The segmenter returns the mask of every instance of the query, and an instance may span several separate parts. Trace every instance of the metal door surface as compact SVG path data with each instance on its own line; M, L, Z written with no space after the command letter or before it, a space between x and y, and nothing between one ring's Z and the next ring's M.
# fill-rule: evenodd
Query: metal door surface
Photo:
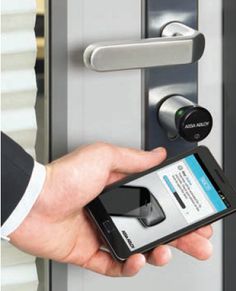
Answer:
M126 40L143 38L147 29L147 1L137 0L73 0L67 1L51 0L52 42L51 57L52 83L51 94L52 98L51 135L52 159L83 144L91 143L99 140L120 145L140 148L144 148L146 143L146 118L150 112L147 103L148 82L146 70L130 70L98 73L87 69L83 63L83 51L91 43L109 40ZM214 247L214 254L211 259L205 262L201 262L173 249L173 259L169 265L161 268L147 265L138 275L132 278L110 278L99 275L75 266L52 263L52 276L51 291L92 291L97 289L105 291L111 290L151 290L172 291L176 290L207 291L222 291L222 238L221 223L215 223L214 228L214 236L212 240ZM214 121L214 126L210 135L202 143L210 147L217 160L221 163L222 139L222 120L221 111L222 103L221 88L222 84L221 75L221 57L222 13L221 0L195 1L196 16L195 23L198 17L198 29L206 36L206 48L203 56L198 65L198 81L195 85L195 92L198 96L198 103L211 109ZM63 24L63 29L59 31L58 26ZM179 1L168 1L174 5Z

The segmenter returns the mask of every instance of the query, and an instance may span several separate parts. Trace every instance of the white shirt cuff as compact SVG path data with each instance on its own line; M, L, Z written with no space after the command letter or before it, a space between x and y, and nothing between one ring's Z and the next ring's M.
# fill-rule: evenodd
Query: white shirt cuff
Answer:
M20 225L29 213L37 199L43 187L45 181L46 175L46 170L45 166L42 165L35 161L34 162L34 166L30 180L28 185L21 199L14 210L4 223L1 228L1 237L2 239L9 240L8 236L20 226Z

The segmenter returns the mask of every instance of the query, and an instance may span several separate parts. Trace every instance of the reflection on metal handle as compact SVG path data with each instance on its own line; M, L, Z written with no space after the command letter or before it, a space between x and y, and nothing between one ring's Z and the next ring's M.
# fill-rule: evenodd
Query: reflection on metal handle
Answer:
M163 28L161 37L155 38L144 39L133 41L99 42L89 45L84 52L84 62L87 68L100 72L146 68L158 66L164 66L186 64L195 62L199 60L204 52L205 44L205 39L203 34L179 22L171 22Z

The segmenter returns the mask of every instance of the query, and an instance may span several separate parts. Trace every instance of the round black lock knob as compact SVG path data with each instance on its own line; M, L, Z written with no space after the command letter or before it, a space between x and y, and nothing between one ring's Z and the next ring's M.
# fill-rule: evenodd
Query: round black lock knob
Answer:
M175 138L179 136L185 140L189 142L197 142L202 140L206 138L210 132L212 128L213 122L210 112L206 109L196 104L184 97L179 95L173 95L163 99L158 106L158 111L157 113L158 119L162 127L166 130L169 137L171 138Z

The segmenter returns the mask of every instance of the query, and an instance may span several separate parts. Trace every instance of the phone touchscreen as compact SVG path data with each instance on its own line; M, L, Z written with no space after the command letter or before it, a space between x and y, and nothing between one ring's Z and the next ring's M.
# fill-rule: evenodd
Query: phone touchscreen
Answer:
M205 168L205 167L198 154L192 154L186 157L136 179L126 184L119 188L106 191L99 197L102 203L130 250L133 251L177 231L182 229L203 219L225 210L230 206L227 200L220 191ZM118 202L120 196L122 203Z

